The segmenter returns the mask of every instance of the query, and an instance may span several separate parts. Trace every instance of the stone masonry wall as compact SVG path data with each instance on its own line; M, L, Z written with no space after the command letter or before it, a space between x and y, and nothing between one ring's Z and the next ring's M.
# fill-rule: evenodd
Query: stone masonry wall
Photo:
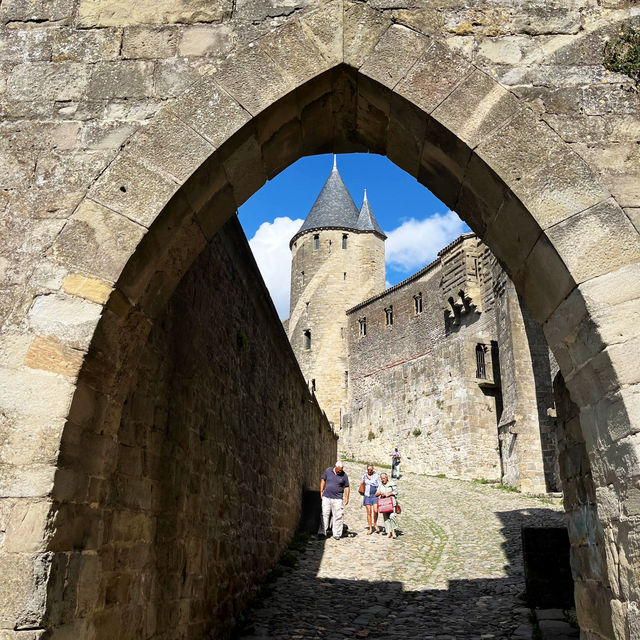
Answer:
M497 447L496 399L480 386L476 377L475 347L477 343L489 344L494 331L493 314L463 313L460 326L447 330L440 286L441 268L437 264L424 274L349 313L349 412L344 421L339 446L344 453L357 459L389 463L389 451L395 444L401 450L405 469L432 474L444 473L454 477L500 479L500 464ZM422 293L423 313L415 315L414 296ZM393 326L385 326L385 308L393 305ZM367 333L363 338L358 334L360 317L366 317Z
M195 638L224 636L290 538L299 520L302 488L317 488L320 474L336 457L336 440L303 379L264 286L255 286L261 280L238 221L232 218L190 269L151 331L123 407L121 422L111 447L107 469L100 481L101 491L93 508L99 511L95 547L78 583L73 568L79 564L73 553L65 566L58 558L57 579L70 583L62 603L55 603L49 615L51 627L82 637L119 638ZM75 614L84 619L86 627L70 626Z

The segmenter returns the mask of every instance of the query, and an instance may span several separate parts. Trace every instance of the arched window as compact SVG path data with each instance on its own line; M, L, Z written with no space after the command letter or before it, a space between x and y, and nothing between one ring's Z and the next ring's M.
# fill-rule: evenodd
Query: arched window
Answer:
M309 349L311 349L311 331L309 330L305 330L304 333L304 348L308 350Z
M314 249L319 249L320 244L319 239L319 234L315 234L314 237Z
M414 311L415 315L417 315L421 314L423 310L422 298L422 294L421 292L419 293L413 297L414 301Z
M347 238L348 238L347 234L343 234L342 237L342 249L347 249Z
M388 308L385 308L385 323L388 327L389 326L393 325L393 306L389 306Z
M477 344L476 349L476 378L486 379L486 373L485 358L486 346L482 344Z
M359 336L362 337L366 336L367 330L366 317L363 317L359 319Z

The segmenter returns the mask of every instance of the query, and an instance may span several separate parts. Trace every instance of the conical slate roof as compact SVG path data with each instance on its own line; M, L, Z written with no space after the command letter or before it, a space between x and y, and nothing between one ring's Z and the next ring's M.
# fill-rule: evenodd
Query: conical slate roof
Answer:
M364 231L373 231L379 233L384 239L386 236L380 227L372 211L367 198L366 190L365 188L363 202L357 222L356 229Z
M334 160L334 167L304 222L296 234L296 238L300 233L308 230L331 227L336 227L357 230L358 210L338 171Z

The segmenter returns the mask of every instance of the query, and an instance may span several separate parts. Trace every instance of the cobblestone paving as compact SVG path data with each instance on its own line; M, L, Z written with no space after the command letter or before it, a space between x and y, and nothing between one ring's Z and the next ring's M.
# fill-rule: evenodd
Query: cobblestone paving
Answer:
M547 525L563 523L560 500L547 501L497 489L488 485L408 474L399 479L399 498L403 511L399 518L400 536L394 541L381 534L366 535L366 513L357 489L364 465L347 462L346 469L352 484L352 500L347 507L345 520L349 527L349 535L340 540L309 540L296 566L271 584L270 595L257 604L248 615L250 623L240 638L320 638L324 640L350 638L435 639L532 637L528 624L529 611L518 597L524 590L520 535L521 525Z

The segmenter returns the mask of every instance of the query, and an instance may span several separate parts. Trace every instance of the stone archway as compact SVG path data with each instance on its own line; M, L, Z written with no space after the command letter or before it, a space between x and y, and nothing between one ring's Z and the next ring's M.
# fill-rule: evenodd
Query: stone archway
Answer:
M127 383L127 370L154 319L191 263L240 204L271 177L303 155L326 151L370 150L386 155L455 209L487 243L511 275L528 308L544 328L580 414L598 497L598 511L585 505L571 515L575 542L588 548L588 566L576 566L582 623L594 637L628 637L633 634L638 602L634 578L639 552L635 542L638 396L632 392L637 379L637 327L627 321L635 307L640 239L629 219L585 163L536 114L484 72L434 38L404 26L384 22L365 6L354 5L338 37L333 27L344 19L331 3L256 40L159 112L150 124L136 133L99 177L53 243L51 253L66 274L61 295L38 297L28 311L30 326L55 342L41 341L39 350L53 349L55 364L67 377L51 388L51 380L26 371L23 383L33 398L44 386L49 388L48 406L40 415L58 425L60 438L78 425L100 431L107 397L119 398ZM35 576L26 590L38 611L48 586L48 600L63 599L63 586L55 583L33 551L44 549L54 556L74 556L73 548L48 521L56 522L70 501L63 492L65 472L43 464L33 471L34 495L53 495L53 501L34 500L28 505L33 550L25 551L18 571ZM581 539L579 531L600 528L607 542L605 550ZM100 516L98 504L80 526L89 528ZM584 616L586 602L598 602L598 615ZM66 579L66 590L79 583L81 572ZM81 465L81 452L68 460Z

